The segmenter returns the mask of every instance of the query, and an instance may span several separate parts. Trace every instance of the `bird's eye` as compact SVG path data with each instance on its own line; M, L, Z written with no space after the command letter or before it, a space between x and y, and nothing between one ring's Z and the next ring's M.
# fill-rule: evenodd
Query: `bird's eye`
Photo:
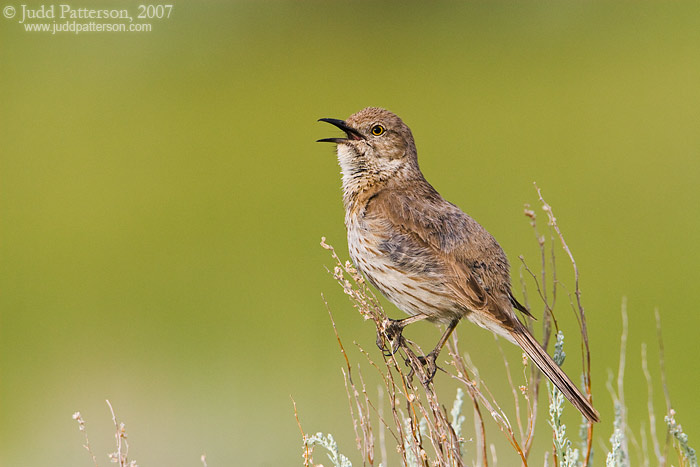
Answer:
M385 133L386 130L385 129L382 125L376 125L371 128L371 133L375 136L380 136Z

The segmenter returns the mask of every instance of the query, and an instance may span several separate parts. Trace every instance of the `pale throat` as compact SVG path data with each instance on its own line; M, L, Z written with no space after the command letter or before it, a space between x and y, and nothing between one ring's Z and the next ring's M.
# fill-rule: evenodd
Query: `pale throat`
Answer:
M375 160L369 160L363 156L358 156L353 147L339 143L337 151L339 164L341 168L344 206L347 214L363 209L364 203L374 194L382 189L390 179L398 176L402 172L409 170L403 159L383 159L380 164Z
M379 176L366 162L358 156L353 148L345 144L339 144L337 148L337 154L342 176L343 200L346 210L350 210L356 203L361 194L373 187L379 180Z

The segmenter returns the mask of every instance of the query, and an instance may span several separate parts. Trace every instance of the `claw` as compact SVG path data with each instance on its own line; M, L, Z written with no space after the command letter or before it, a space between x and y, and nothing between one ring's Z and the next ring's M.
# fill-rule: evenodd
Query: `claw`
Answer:
M419 361L424 367L426 375L426 380L422 382L425 386L431 383L435 375L438 368L436 362L437 358L437 354L431 351L428 355L418 357Z
M383 352L384 356L389 357L395 354L400 347L403 340L402 333L403 327L399 320L387 319L382 324L382 327L377 329L377 340L376 342L379 349ZM389 340L390 347L386 346L385 340Z
M425 356L421 356L417 357L424 370L425 378L421 378L421 383L426 387L432 382L438 368L436 363L437 353L431 352ZM410 372L407 376L408 380L411 381L416 372L414 367L411 364L410 360L406 359L405 364L411 368Z

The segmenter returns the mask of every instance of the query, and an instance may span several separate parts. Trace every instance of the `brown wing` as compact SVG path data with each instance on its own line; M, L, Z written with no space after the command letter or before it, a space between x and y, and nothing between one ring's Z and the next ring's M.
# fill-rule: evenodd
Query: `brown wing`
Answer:
M385 231L390 233L379 249L404 271L417 274L439 275L453 294L456 302L469 311L481 312L489 318L502 324L510 323L514 319L510 302L509 275L507 259L499 245L485 229L455 206L444 200L426 181L426 186L412 186L410 190L402 190L400 194L392 190L384 190L372 197L367 206L364 214L367 219L384 224Z

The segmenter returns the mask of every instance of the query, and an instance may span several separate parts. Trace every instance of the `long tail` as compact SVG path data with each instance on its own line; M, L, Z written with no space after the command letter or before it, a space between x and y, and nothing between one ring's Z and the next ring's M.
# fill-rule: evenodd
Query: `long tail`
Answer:
M564 372L546 352L527 329L522 324L509 333L530 358L544 374L583 415L591 422L600 422L599 414L578 388Z

